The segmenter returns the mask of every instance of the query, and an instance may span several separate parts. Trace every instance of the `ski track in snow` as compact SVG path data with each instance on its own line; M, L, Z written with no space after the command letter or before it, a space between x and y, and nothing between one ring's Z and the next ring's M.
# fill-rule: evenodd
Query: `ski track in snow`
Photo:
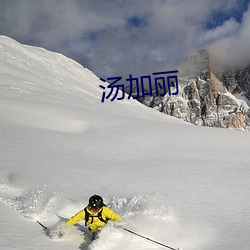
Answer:
M0 112L4 113L4 109L8 108L9 112L2 117L2 121L14 122L18 124L24 125L30 127L44 129L61 132L71 133L76 134L80 133L84 133L90 130L91 126L87 122L75 119L68 116L65 113L66 110L64 110L57 108L52 108L48 105L34 104L31 107L30 103L10 101L6 100L2 102L0 108ZM20 107L23 110L20 113Z

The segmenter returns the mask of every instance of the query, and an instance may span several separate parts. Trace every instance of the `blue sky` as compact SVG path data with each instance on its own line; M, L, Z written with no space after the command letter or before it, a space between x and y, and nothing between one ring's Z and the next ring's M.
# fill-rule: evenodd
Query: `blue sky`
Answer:
M237 3L237 4L236 8L233 8L228 14L227 12L225 13L224 14L223 9L214 11L211 14L211 18L209 18L206 24L206 28L209 29L216 28L217 26L221 26L224 22L224 21L229 19L233 17L237 22L241 23L244 12L246 12L248 8L249 0L239 0Z
M147 75L159 71L174 70L183 59L202 48L210 48L212 54L217 56L216 59L224 63L246 64L250 62L248 53L250 49L250 19L249 0L109 0L46 0L42 1L24 0L0 0L0 34L9 36L20 42L38 46L62 53L76 60L103 78L107 78L120 76L127 77L130 73L136 76Z

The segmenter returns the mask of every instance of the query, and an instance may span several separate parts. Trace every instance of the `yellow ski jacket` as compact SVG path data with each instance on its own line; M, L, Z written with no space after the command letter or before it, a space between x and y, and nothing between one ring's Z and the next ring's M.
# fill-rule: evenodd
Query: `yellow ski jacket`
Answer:
M85 208L89 214L89 216L88 221L85 221L86 224L92 233L95 233L107 223L103 222L109 220L121 222L121 217L112 210L109 208L105 206L103 206L99 211L95 212L91 211L88 207ZM73 216L67 221L67 225L68 224L74 225L75 224L81 220L85 220L85 210L83 209ZM98 216L100 213L101 210L101 217L103 220L105 221L103 221L98 218Z

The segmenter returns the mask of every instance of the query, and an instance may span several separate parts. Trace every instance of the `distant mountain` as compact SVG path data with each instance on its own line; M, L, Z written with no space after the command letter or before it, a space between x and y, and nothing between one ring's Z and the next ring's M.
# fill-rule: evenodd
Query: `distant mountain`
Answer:
M179 67L178 81L179 85L179 95L171 95L167 94L163 97L157 96L155 90L153 96L147 96L138 100L148 106L156 109L166 114L179 118L197 125L216 127L242 129L250 129L250 109L248 105L250 98L250 66L244 69L225 70L221 71L213 64L209 52L205 49L203 49L186 59Z
M247 99L248 103L250 102L250 65L244 68L239 68L225 71L217 74L218 79L224 83L228 91L233 94L239 94Z

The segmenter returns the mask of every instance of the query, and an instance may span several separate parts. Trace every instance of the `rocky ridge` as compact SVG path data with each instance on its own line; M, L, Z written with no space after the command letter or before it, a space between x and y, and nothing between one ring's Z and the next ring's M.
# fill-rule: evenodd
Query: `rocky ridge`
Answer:
M196 125L215 127L241 129L248 130L250 127L250 109L247 103L247 98L250 98L250 67L243 69L218 73L215 72L212 68L209 52L205 49L203 49L186 60L179 68L178 80L179 92L177 95L169 95L168 93L164 96L156 96L156 92L154 91L152 96L146 96L137 100L144 104L168 115L176 117ZM245 100L237 98L233 94L239 94L246 99Z

